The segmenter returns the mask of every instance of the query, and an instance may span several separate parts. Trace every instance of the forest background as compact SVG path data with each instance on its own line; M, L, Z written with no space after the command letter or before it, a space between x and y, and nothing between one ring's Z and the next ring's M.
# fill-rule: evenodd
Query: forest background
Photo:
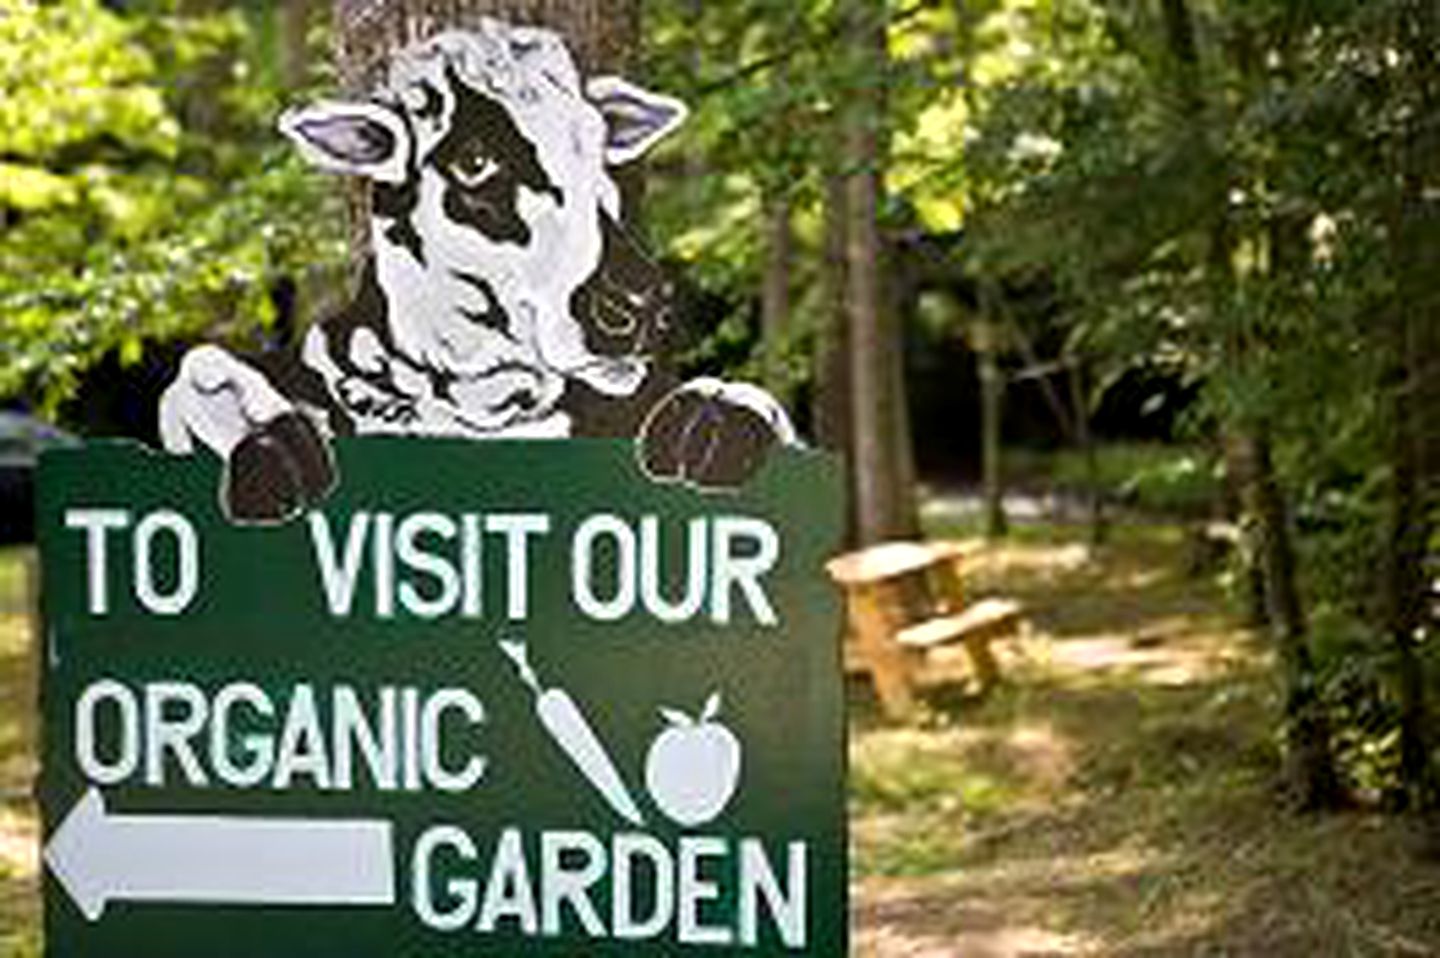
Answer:
M1002 465L1019 444L1074 453L1046 460L1046 481L1074 480L1096 542L1104 539L1119 490L1176 514L1204 537L1217 523L1234 530L1226 571L1237 601L1273 642L1283 700L1273 719L1287 804L1324 809L1364 801L1390 811L1425 811L1440 803L1436 598L1440 470L1440 15L1427 0L740 0L647 0L613 5L641 39L623 58L628 72L691 103L692 122L647 168L642 221L655 249L688 280L700 324L684 366L763 382L785 399L811 440L845 455L853 493L852 537L861 543L919 534L923 490L984 479L987 532L1003 534ZM272 130L280 108L338 84L331 11L315 2L0 0L0 400L88 434L153 436L150 411L181 350L203 336L247 348L281 347L338 302L349 274L344 191L304 169ZM1112 472L1114 436L1154 438L1162 451Z

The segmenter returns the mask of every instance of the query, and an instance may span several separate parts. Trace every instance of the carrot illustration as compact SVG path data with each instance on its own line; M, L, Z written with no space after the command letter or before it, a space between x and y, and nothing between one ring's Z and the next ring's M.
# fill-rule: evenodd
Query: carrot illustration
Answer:
M535 695L534 711L542 726L584 776L621 817L635 825L644 825L643 817L606 750L568 692L558 687L543 688L528 660L525 642L500 641L501 649L514 665L521 680Z

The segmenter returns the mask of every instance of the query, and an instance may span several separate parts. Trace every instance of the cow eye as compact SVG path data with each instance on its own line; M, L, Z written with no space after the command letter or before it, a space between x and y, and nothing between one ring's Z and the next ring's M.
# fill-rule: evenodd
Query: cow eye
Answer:
M456 181L465 187L472 188L479 187L499 172L500 166L496 161L480 153L467 153L449 163L449 171Z

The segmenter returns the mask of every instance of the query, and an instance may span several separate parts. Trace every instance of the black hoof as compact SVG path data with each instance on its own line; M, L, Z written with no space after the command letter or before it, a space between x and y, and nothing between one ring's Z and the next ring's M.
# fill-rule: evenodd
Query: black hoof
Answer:
M222 500L229 519L242 523L280 523L294 517L305 506L322 500L335 486L336 472L330 449L313 424L300 413L290 413L264 424L241 441L232 452L226 465Z
M740 487L760 469L769 451L779 441L775 431L761 415L748 407L719 398L682 390L672 394L660 403L650 417L639 439L639 459L647 473L658 480L684 481L703 489L734 489Z

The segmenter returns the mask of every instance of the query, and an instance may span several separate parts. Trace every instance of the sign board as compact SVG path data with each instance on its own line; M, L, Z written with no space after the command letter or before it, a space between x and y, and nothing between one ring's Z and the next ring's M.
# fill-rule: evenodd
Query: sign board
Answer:
M836 602L820 570L839 538L840 482L830 459L794 449L777 450L742 491L712 495L645 477L627 440L473 442L371 437L337 442L334 457L345 480L323 504L283 525L248 527L226 521L215 493L220 464L214 458L166 456L123 442L48 453L41 463L38 510L44 589L42 809L45 823L46 952L56 958L159 958L236 952L280 956L846 954L846 857L842 698Z

